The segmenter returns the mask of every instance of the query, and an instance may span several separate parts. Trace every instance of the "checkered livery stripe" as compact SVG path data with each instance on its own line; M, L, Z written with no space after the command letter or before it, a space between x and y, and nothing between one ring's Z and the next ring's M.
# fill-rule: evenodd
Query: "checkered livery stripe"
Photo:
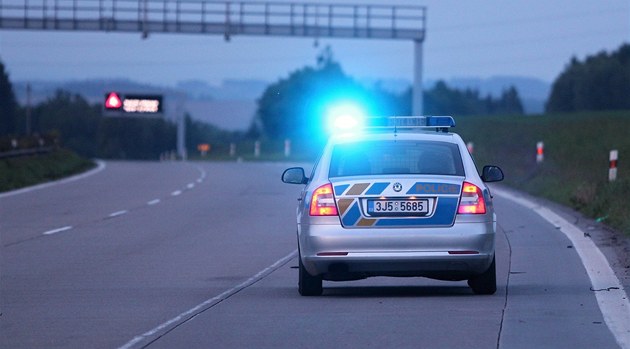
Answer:
M432 215L427 217L374 217L364 216L361 209L361 200L373 197L380 197L393 182L381 182L367 183L344 184L334 185L334 191L339 213L343 226L349 228L374 227L402 227L425 226L449 226L453 224L458 203L461 186L456 184L425 182L416 182L402 195L420 195L436 197L436 204Z

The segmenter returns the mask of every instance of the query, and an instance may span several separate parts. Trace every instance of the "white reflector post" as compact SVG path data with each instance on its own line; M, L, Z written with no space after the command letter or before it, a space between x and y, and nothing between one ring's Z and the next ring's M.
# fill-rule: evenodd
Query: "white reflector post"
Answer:
M236 144L234 143L230 143L229 154L230 157L234 157L236 154Z
M260 141L256 141L254 145L254 155L256 158L260 157Z
M542 163L544 159L544 143L541 141L537 143L537 147L536 158L537 163Z
M618 154L618 150L611 150L609 156L609 181L611 182L616 180L617 176L617 168Z

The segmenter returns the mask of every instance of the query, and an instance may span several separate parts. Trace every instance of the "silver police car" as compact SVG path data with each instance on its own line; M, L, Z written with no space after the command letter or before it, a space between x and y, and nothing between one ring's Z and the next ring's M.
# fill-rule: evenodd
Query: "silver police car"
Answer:
M468 280L468 284L476 294L494 294L496 289L495 244L496 218L490 193L485 183L503 180L503 172L497 166L485 166L480 176L472 158L460 136L448 130L456 124L451 117L395 117L378 119L360 132L335 136L330 139L309 177L305 175L304 168L288 168L281 177L285 183L306 184L300 195L297 211L297 227L299 258L299 293L304 296L322 295L322 280L337 281L357 280L374 276L421 277L455 281Z

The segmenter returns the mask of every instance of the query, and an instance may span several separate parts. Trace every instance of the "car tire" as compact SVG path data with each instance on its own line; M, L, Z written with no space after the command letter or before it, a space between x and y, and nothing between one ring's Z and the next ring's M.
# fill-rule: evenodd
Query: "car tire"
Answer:
M323 282L321 277L316 277L309 274L304 267L302 263L301 256L299 256L299 275L298 290L301 296L318 296L323 293L323 289L322 284Z
M496 282L496 268L495 257L493 257L492 263L486 271L479 275L472 278L468 280L468 284L471 288L475 294L486 295L491 295L495 293L497 289Z

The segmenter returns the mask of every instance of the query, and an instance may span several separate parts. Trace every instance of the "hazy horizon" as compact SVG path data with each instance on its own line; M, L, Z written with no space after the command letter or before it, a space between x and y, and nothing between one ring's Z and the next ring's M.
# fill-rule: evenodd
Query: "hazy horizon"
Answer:
M398 79L411 80L413 75L412 43L406 41L319 39L316 47L313 39L304 38L233 36L228 43L220 36L158 34L152 33L143 41L139 33L105 33L1 30L0 35L0 57L13 81L40 80L126 79L171 87L179 81L197 80L216 85L226 79L247 79L275 81L304 66L315 64L316 57L323 47L330 45L335 58L341 63L348 74L361 80ZM488 78L494 76L518 76L535 78L551 83L573 56L580 59L603 50L613 51L630 38L630 2L618 0L598 2L585 0L533 1L511 1L489 0L479 4L452 0L429 0L421 2L408 0L398 4L427 5L427 29L422 68L425 81L456 78ZM384 4L388 1L344 1L351 4Z

